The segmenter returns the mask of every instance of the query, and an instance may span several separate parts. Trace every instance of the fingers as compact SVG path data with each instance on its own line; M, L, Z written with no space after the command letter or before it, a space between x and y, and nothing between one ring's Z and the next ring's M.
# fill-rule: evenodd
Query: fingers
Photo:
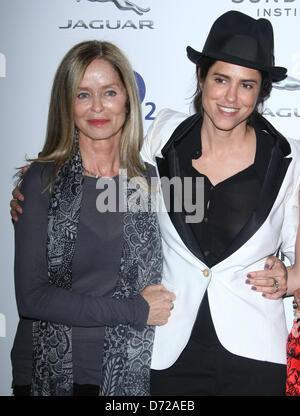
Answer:
M274 256L269 256L266 261L264 270L250 272L247 275L246 283L251 285L251 289L258 292L262 292L262 296L263 296L269 299L278 299L285 295L287 291L287 270L285 266L279 259Z
M150 309L147 321L147 325L160 326L165 325L168 321L168 320L171 315L171 305L169 306L164 308L156 309L150 307Z
M12 192L13 197L15 200L24 201L24 197L22 193L20 191L19 187L16 187Z
M160 314L152 315L150 318L150 315L147 321L147 325L156 326L162 326L166 324L167 324L168 320L171 315L171 313L170 311L166 311L163 313L161 312Z
M141 293L141 294L148 303L149 305L149 313L147 323L149 325L156 325L160 326L166 324L170 316L171 311L174 307L174 301L176 297L174 293L170 292L162 285L152 285L145 288Z
M24 201L24 197L21 193L18 187L16 187L12 192L13 198L15 198L10 201L10 205L11 209L10 212L13 222L17 222L19 218L18 217L18 213L21 214L23 213L22 207L19 205L18 201Z
M19 205L18 201L24 201L24 196L20 191L20 189L18 185L12 192L13 199L10 202L10 208L11 206L10 212L13 223L17 222L19 218L18 217L18 213L21 214L23 213L22 207ZM25 165L22 169L22 179L29 167Z
M171 292L165 288L162 284L159 284L155 285L150 285L148 286L141 292L144 297L146 297L143 295L156 296L157 296L161 298L162 299L173 301L177 298L176 297L175 293Z
M23 177L29 168L29 166L24 166L21 171L22 173L22 175Z
M12 217L13 222L17 222L19 218L18 217L18 213L21 214L23 213L23 211L20 205L19 205L17 201L13 200L11 200L10 203L11 211L10 209L11 219Z
M278 257L273 256L269 256L266 260L264 267L264 270L272 269L276 263L278 259L276 258Z
M10 201L10 205L11 209L20 213L24 212L23 211L22 208L15 199L14 199Z
M273 265L271 269L267 269L258 271L251 271L251 272L247 274L247 278L260 278L258 279L265 278L273 278L286 279L287 272L286 268L283 264L283 263L279 261L282 265L275 263L277 264Z
M262 293L262 296L267 298L270 299L279 299L286 294L287 290L287 285L286 281L280 281L272 278L266 279L251 279L247 278L246 283L247 284L251 285L251 290L255 291L259 293Z
M282 297L286 292L287 288L286 284L282 283L281 285L274 279L269 278L271 279L247 279L246 282L247 284L251 285L251 290L255 291L259 293L262 293L262 296L271 299L278 299Z
M17 222L18 221L18 217L16 213L16 211L11 209L10 212L11 218L13 223Z

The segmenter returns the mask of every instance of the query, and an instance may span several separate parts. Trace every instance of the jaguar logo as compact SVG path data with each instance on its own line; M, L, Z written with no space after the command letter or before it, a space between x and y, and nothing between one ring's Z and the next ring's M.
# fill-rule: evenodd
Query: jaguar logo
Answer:
M89 0L87 1L94 2L98 2L102 3L107 2L112 2L118 9L123 10L131 10L138 14L138 15L142 15L150 11L150 8L143 8L132 2L127 0Z
M273 84L274 88L278 89L283 90L293 91L300 90L300 80L289 76L283 80L279 82Z

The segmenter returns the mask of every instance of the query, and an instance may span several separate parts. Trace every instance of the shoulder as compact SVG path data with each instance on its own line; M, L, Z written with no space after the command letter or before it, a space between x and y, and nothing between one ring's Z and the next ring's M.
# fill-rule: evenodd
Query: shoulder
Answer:
M177 111L167 108L165 108L160 111L155 119L156 120L152 123L155 124L153 125L162 123L165 124L170 124L174 123L177 125L190 116L182 112Z
M53 163L43 163L33 162L30 166L26 173L24 175L22 182L21 188L23 193L40 193L48 184L53 167Z
M288 143L289 142L291 149L291 156L297 158L295 157L299 157L300 153L300 141L299 139L295 139L287 138ZM300 163L300 160L296 161L299 163Z
M185 120L190 116L186 114L169 109L162 109L158 114L154 121L148 130L147 134L145 138L141 154L144 161L147 161L152 164L156 157L161 157L161 150L167 142L176 128Z
M31 226L39 224L47 220L47 215L50 197L50 193L47 191L43 192L49 181L50 175L52 170L53 164L35 162L31 164L24 176L22 181L20 190L24 197L24 201L19 201L19 205L23 208L23 213L19 216L19 220L16 225L16 231L24 230L27 226Z
M164 145L169 138L173 132L183 121L189 117L189 115L169 109L164 109L160 111L152 125L149 129L147 136L151 141L157 144Z
M292 188L297 192L298 189L299 191L300 183L300 140L288 138L287 139L291 149L291 152L287 157L291 159L291 162L289 168L290 172L291 184Z
M294 175L297 181L297 184L300 180L300 140L296 139L291 139L289 138L287 139L290 145L291 149L291 153L290 155L292 159L292 164L294 171Z

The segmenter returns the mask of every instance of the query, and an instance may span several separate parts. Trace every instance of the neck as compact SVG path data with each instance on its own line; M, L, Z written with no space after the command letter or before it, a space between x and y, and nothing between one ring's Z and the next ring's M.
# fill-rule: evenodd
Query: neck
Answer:
M202 151L203 153L207 152L211 154L219 154L230 153L233 149L235 150L244 145L246 145L255 137L254 130L251 126L247 126L246 121L237 126L233 129L228 131L218 129L206 116L204 118L201 131Z
M120 145L119 141L111 140L109 139L105 140L101 140L81 139L79 136L79 145L82 158L83 167L87 169L86 173L90 176L113 177L119 175L120 163Z

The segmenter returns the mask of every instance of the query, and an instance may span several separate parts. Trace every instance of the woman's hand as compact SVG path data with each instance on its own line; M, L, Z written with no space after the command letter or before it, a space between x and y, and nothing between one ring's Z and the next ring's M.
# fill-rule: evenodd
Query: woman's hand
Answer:
M152 285L147 287L140 293L148 303L150 308L147 323L147 325L155 325L160 326L166 324L173 308L173 302L176 298L175 294L170 292L162 285Z
M17 186L12 192L13 199L10 201L10 205L11 209L10 212L13 222L17 222L19 218L18 217L18 213L21 214L23 213L22 207L19 205L18 201L24 201L24 197L20 190L19 186ZM28 167L26 166L22 168L22 179L28 168Z
M21 207L18 202L19 201L24 201L24 197L21 193L19 187L17 187L13 190L12 194L14 199L13 198L10 202L10 206L11 208L10 212L13 222L17 222L19 218L18 219L18 214L22 214L23 212L22 208Z
M287 293L287 269L283 262L274 256L269 256L266 261L264 270L260 271L254 271L247 274L247 278L246 283L251 285L251 289L258 292L262 292L262 296L263 296L269 299L279 299Z

